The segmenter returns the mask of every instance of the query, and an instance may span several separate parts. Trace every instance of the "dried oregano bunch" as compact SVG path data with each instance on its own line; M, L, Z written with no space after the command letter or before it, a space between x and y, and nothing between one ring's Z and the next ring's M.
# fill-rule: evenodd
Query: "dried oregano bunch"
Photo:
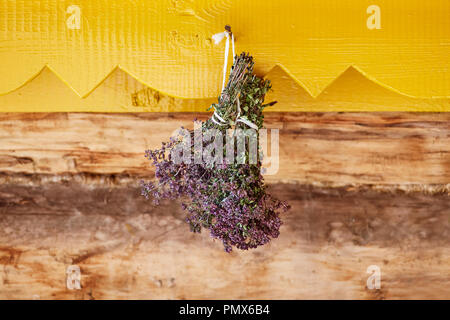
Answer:
M158 150L146 150L146 156L156 168L155 175L157 182L142 182L142 194L148 198L152 197L157 205L160 199L182 199L182 208L188 212L186 220L194 232L200 232L202 228L209 229L211 236L222 241L227 252L231 251L233 246L244 250L265 244L279 235L279 229L281 224L280 213L289 209L287 204L276 199L266 192L266 188L261 171L261 153L257 142L252 149L251 140L258 142L259 134L257 129L263 128L263 109L274 103L263 104L265 95L271 86L269 81L261 79L253 74L253 60L250 55L244 53L236 57L232 67L227 85L219 98L218 103L211 106L215 111L213 116L205 122L196 122L194 130L183 129L179 136L173 137ZM243 142L244 148L239 148L237 141Z

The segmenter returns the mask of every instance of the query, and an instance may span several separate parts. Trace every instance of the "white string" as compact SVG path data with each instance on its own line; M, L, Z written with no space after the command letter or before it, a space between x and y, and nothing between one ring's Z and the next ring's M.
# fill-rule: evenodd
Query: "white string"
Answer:
M258 130L258 127L253 123L248 120L248 119L241 117L240 116L241 111L240 106L240 101L238 96L237 99L237 110L238 112L236 118L236 123L239 122L241 122L256 130Z
M224 125L218 122L214 119L214 114L213 117L211 119L214 123L220 126L222 126Z
M211 119L212 119L212 121L218 125L223 126L228 124L228 122L221 117L218 113L216 109L215 108L213 115ZM222 123L217 122L215 118L216 118Z
M235 122L241 122L256 130L258 130L258 126L253 123L250 121L242 117L241 117Z
M236 55L235 52L234 36L232 32L231 36L232 48L233 59L233 63L234 65Z
M214 40L215 44L219 44L226 36L225 52L224 53L224 61L223 74L222 89L222 93L225 87L225 86L227 70L228 57L229 53L229 49L230 43L229 45L230 39L230 34L227 30L223 32L219 33L213 35L212 38ZM235 55L234 36L235 35L231 34L232 48L233 58L233 62L234 64Z
M227 64L228 60L229 48L230 37L228 32L226 32L226 41L224 59L223 75L222 88L222 93L225 87L226 78L227 68Z
M212 38L217 45L226 37L225 51L224 56L223 79L222 84L222 88L221 92L223 93L225 86L226 79L228 58L229 52L230 33L226 31L219 33L213 35ZM257 126L246 118L240 117L241 110L240 109L240 102L237 96L237 108L238 112L236 118L237 120L234 122L241 122L258 131L258 126ZM216 110L215 110L211 120L218 125L223 126L229 123L221 117ZM231 37L233 60L233 64L235 61L236 56L235 51L234 36L231 32ZM216 118L220 121L216 121L215 117Z
M227 123L227 121L222 118L215 109L214 114L214 116L218 118L219 121L223 123Z

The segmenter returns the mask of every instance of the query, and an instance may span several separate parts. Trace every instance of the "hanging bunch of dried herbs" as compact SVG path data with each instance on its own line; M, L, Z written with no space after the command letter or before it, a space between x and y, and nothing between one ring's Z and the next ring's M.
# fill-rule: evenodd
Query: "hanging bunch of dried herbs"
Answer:
M280 213L287 210L289 206L268 194L261 174L262 164L261 151L259 147L259 131L263 126L263 109L273 103L263 104L265 95L271 86L269 81L261 79L253 74L253 60L250 55L244 53L236 57L227 84L217 102L209 108L215 111L212 117L204 122L196 122L193 130L182 129L179 135L172 138L159 149L146 151L146 156L156 168L156 182L142 182L142 194L158 203L160 199L182 199L182 208L187 211L187 220L193 232L200 232L202 228L209 229L211 236L222 241L227 252L231 251L233 246L239 249L255 248L268 242L279 235L279 229L281 224Z

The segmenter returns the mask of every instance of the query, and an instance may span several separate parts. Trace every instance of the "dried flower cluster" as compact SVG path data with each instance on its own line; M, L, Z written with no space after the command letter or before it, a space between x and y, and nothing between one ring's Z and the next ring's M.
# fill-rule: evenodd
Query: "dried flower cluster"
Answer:
M163 143L160 149L146 151L146 156L156 168L155 175L158 183L142 182L142 194L158 203L160 199L182 199L182 208L188 212L187 220L193 232L200 232L203 227L209 229L211 236L222 241L227 252L231 251L233 246L244 250L266 244L273 238L278 237L281 223L280 213L289 209L289 205L276 199L267 193L261 173L261 156L254 165L249 162L249 150L239 155L236 150L228 150L243 161L231 163L199 163L194 160L199 154L192 146L192 151L182 163L173 161L174 153L181 142L180 138L172 137L168 143ZM235 58L227 85L219 99L218 104L211 105L226 123L225 125L209 119L193 130L188 131L191 137L210 129L214 129L223 133L223 137L230 136L229 129L247 129L246 123L235 121L237 116L251 122L261 129L263 125L263 109L271 104L263 105L265 94L270 88L270 82L253 75L253 58L244 53ZM202 147L206 148L211 143L210 139L202 139ZM224 158L227 150L223 148Z

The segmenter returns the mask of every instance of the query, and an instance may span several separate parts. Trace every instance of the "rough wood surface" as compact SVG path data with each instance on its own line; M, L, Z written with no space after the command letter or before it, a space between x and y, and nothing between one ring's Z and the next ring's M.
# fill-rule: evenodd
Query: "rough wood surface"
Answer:
M265 247L246 252L235 251L230 256L224 252L220 243L212 241L207 233L196 235L189 232L178 202L166 203L157 209L140 196L137 184L141 176L151 180L153 173L142 152L147 148L156 147L181 125L189 126L194 117L207 118L207 114L157 113L113 114L70 113L8 113L0 116L0 299L55 299L170 298L185 299L270 298L303 299L330 298L383 299L414 298L435 299L450 298L450 113L267 113L267 127L280 129L280 169L277 175L265 177L277 197L290 202L292 209L285 217L280 237ZM66 286L66 270L71 264L81 267L81 290L69 290ZM381 268L381 288L373 290L366 288L367 268L375 264Z
M396 185L400 188L435 188L448 191L450 180L450 113L266 113L266 123L268 128L280 128L280 165L277 175L265 177L270 182L291 182L329 186L356 185L374 185L384 187ZM152 168L144 157L144 149L160 146L180 126L190 127L195 116L204 119L208 114L175 113L96 114L90 113L2 113L0 117L0 172L30 174L74 174L83 173L106 174L129 174L139 176L152 176Z
M340 188L326 189L281 184L270 186L275 195L290 202L293 210L285 217L280 237L266 246L250 251L234 251L230 254L225 253L220 243L212 241L207 233L191 234L183 220L184 215L177 203L166 203L157 209L140 197L138 188L119 185L93 188L89 185L70 182L21 185L0 185L0 299L110 299L114 298L211 299L251 298L274 299L315 299L319 298L344 299L437 299L450 298L450 252L449 197L445 195L424 195L419 193L393 194L370 190L355 192ZM69 265L78 265L81 270L81 290L69 290L66 286L66 270ZM378 265L381 270L381 289L369 290L366 286L369 265Z

